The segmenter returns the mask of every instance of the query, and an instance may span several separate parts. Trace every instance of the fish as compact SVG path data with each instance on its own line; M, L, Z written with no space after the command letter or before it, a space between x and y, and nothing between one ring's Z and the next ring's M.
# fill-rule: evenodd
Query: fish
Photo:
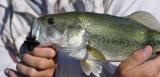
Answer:
M55 14L51 14L40 17L36 19L34 19L31 30L29 34L33 37L35 41L40 42L37 44L44 45L49 45L56 49L59 53L80 61L80 62L82 69L86 75L91 75L91 73L98 77L100 77L100 73L102 72L102 63L107 62L113 61L114 62L120 61L120 62L124 60L136 50L144 47L147 45L151 45L153 48L153 52L152 56L156 56L159 51L160 45L160 27L159 23L155 17L151 14L147 12L142 11L138 11L136 12L124 17L115 16L107 14L102 14L87 12L70 12Z

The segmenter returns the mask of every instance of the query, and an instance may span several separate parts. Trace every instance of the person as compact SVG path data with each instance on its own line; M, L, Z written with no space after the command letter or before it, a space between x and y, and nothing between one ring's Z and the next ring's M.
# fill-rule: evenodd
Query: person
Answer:
M160 61L160 55L152 60L148 60L152 53L152 48L151 46L147 46L143 49L141 49L137 51L130 56L129 56L127 60L123 61L118 68L113 77L160 77L160 64L159 59Z
M140 10L149 12L155 16L158 20L160 20L159 9L154 7L159 7L159 1L157 0L152 0L148 1L142 0L129 0L131 1L125 0L122 1L118 0L72 0L74 1L68 0L46 0L48 1L40 0L29 1L27 0L21 0L17 2L16 0L4 0L0 1L0 16L1 34L0 43L1 51L0 58L1 56L0 63L1 69L0 73L0 77L5 77L4 71L9 77L14 77L25 75L32 77L35 76L44 76L42 77L49 76L47 77L56 75L56 77L87 77L83 72L81 68L80 67L79 61L71 59L67 57L63 56L57 58L59 62L58 67L55 60L55 55L59 55L61 54L56 54L55 50L49 47L43 47L39 46L35 48L32 52L33 53L25 53L22 59L23 62L17 64L18 60L17 56L19 52L16 52L20 47L25 39L26 36L29 31L29 25L31 25L32 17L38 17L46 14L50 14L64 12L75 11L84 12L89 12L104 13L119 16L126 16L132 13ZM112 77L112 76L114 72L114 77L134 77L132 76L141 77L159 77L159 68L160 63L158 62L159 58L159 57L156 58L152 60L147 60L152 52L152 47L148 46L144 49L142 49L137 51L128 58L128 59L121 63L116 72L115 73L116 67L110 63L105 63L104 66L104 70L102 73L102 77ZM17 72L16 70L15 68L17 68ZM56 73L55 71L56 68Z
M10 77L16 77L21 76L23 77L25 75L31 77L52 77L54 74L55 69L56 65L54 59L55 61L54 56L55 58L55 53L54 49L47 47L37 47L31 52L33 53L26 53L23 57L23 59L22 59L25 64L21 63L18 63L17 65L17 69L19 72L16 71L8 68L5 71L6 75L8 75ZM22 73L19 73L20 72Z
M159 63L160 57L160 56L152 60L148 61L147 61L151 55L152 53L152 48L151 46L147 46L143 49L141 49L132 54L129 58L122 63L120 65L116 72L115 71L114 77L160 77L160 68L157 67L160 67L160 61ZM34 56L30 57L32 55L26 54L24 57L23 61L27 64L31 66L31 67L28 67L24 66L26 65L21 64L17 64L17 71L18 69L21 73L30 77L53 77L54 75L53 73L55 70L54 66L55 64L52 60L48 61L48 62L44 60L42 61L46 62L47 65L44 64L44 63L33 63L37 61L42 58L38 58L34 61L34 58L36 58L36 57L32 58ZM54 49L46 48L40 48L38 47L34 49L33 54L37 55L35 56L40 56L42 57L42 55L46 57L51 58L55 55L55 53L56 52L52 50ZM7 76L8 75L10 77L18 77L18 75L21 76L20 73L18 73L12 70L8 70ZM35 68L37 69L45 69L45 71L38 71L34 69ZM48 54L44 53L45 51L45 50L49 53L53 52L52 53L53 55ZM41 67L36 67L38 66L37 64L41 65ZM27 59L33 61L27 61ZM33 68L30 68L32 67L35 67ZM40 53L35 53L38 52ZM41 53L40 51L41 49ZM33 62L31 63L29 62ZM44 55L45 54L47 55ZM49 67L51 68L48 68Z

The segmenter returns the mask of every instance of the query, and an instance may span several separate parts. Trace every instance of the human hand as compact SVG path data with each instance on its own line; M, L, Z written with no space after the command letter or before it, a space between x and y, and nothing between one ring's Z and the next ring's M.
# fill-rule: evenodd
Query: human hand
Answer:
M28 77L52 77L54 76L55 68L56 68L55 57L56 53L54 49L47 47L37 47L30 53L28 53L24 54L23 59L22 57L22 62L17 64L16 69L17 67L17 71L15 71L11 69L6 69L5 72L7 76L8 74L8 77L16 77L24 75Z
M152 48L151 46L147 46L143 49L141 49L137 51L128 57L128 59L121 63L114 75L114 77L160 77L160 56L157 57L151 60L148 60L152 53Z

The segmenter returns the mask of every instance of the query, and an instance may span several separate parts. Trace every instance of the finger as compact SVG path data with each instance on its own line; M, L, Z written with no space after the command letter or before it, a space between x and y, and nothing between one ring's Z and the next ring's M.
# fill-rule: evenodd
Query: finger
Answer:
M21 64L17 64L17 70L23 74L30 77L52 77L54 72L55 68L51 68L46 70L41 70L39 71L31 67Z
M160 77L160 71L157 76L155 77Z
M54 49L53 48L45 47L38 47L34 48L34 49L32 53L33 55L46 58L51 58L55 57L56 53Z
M18 77L18 73L15 71L7 68L7 69L4 70L4 73L9 77Z
M159 63L160 59L160 56L159 56L154 59L148 61L139 66L138 67L138 68L142 68L143 69L139 69L139 71L143 71L144 77L160 77L160 61ZM140 73L142 72L138 72ZM149 70L148 71L148 69L149 69Z
M158 69L159 72L160 70L159 66L160 68L160 55L158 56L152 60L148 61L147 63L151 65L153 69L154 66L157 70Z
M152 53L152 47L151 46L147 46L143 49L141 49L135 52L131 55L129 56L127 60L125 60L124 64L125 62L125 66L132 66L130 67L135 66L143 63L148 59L149 59Z
M38 57L33 56L29 54L25 54L22 59L24 63L28 65L29 66L33 67L37 69L43 69L41 70L46 69L52 67L56 66L55 65L55 63L53 59L49 59Z

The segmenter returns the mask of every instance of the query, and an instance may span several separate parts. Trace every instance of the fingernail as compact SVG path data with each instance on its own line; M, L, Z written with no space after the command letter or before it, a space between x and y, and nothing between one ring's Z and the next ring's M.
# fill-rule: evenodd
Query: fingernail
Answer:
M148 51L148 47L147 45L144 49L145 53L146 52Z
M9 68L6 68L4 71L4 72L7 76L9 72Z
M148 47L147 45L144 49L145 52L151 52L152 51L152 47L148 45Z

